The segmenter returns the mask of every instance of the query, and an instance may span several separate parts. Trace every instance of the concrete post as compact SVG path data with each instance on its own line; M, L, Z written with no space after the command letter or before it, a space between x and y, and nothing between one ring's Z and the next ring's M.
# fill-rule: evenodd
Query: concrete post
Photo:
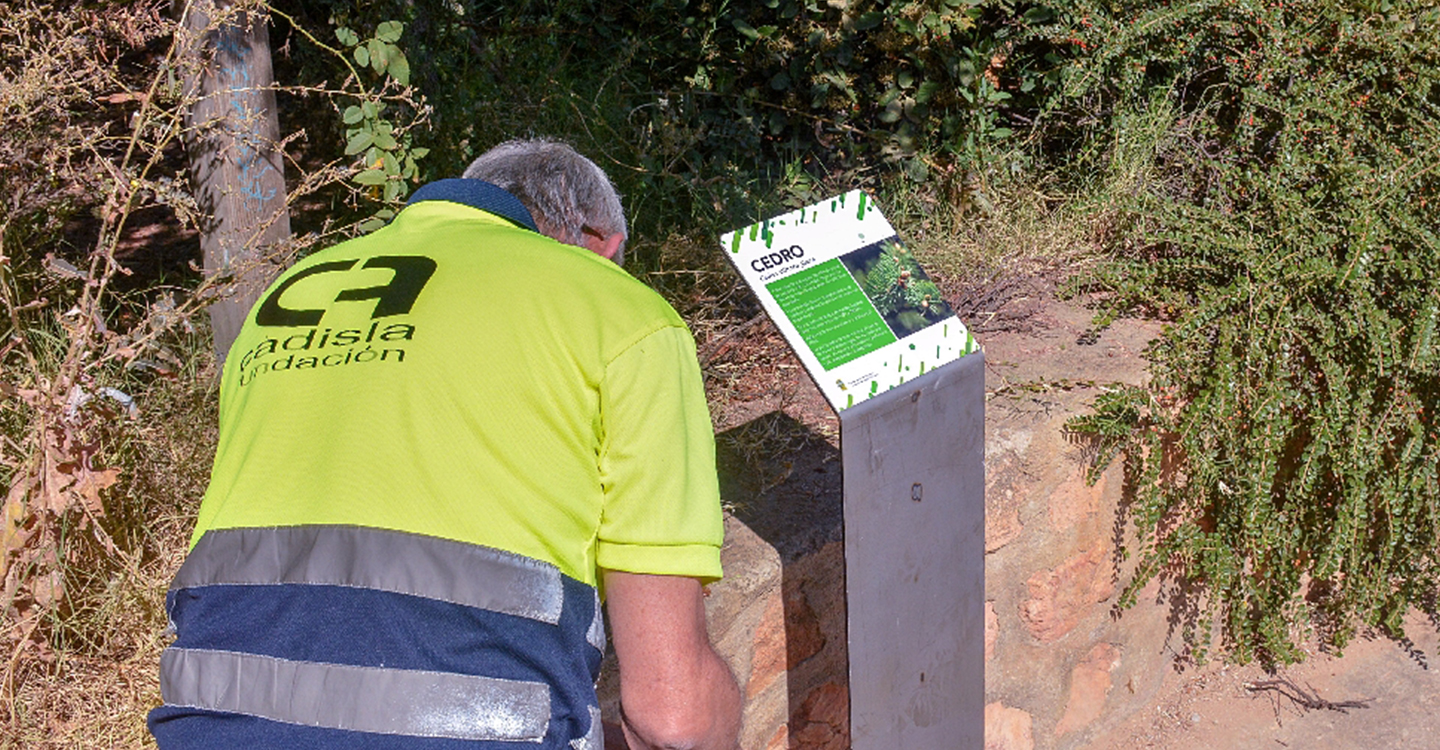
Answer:
M840 412L844 491L844 519L851 709L851 746L856 750L982 750L984 741L984 356L978 351Z

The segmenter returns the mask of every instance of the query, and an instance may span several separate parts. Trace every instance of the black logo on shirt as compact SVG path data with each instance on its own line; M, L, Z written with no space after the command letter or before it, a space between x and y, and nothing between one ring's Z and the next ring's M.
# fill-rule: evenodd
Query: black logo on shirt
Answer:
M377 300L371 315L372 319L408 313L438 265L433 259L422 256L382 256L372 258L365 262L363 268L388 268L395 271L391 281L385 285L343 290L335 298L334 302ZM327 310L321 309L297 309L284 307L280 300L290 287L307 278L318 274L350 271L360 262L356 259L326 262L312 266L296 273L277 286L265 299L256 313L256 323L261 326L297 327L318 325Z
M408 323L371 323L368 329L322 329L318 326L328 310L288 308L282 304L282 296L296 283L317 274L353 271L361 261L357 259L325 262L299 271L281 283L264 299L256 313L256 325L303 329L288 336L282 333L266 338L240 357L240 386L248 385L265 372L299 371L373 362L404 362L406 353L403 343L414 339L417 327ZM370 320L408 314L438 265L433 259L422 256L382 256L369 259L361 268L388 268L395 272L389 284L340 290L333 302L376 300Z

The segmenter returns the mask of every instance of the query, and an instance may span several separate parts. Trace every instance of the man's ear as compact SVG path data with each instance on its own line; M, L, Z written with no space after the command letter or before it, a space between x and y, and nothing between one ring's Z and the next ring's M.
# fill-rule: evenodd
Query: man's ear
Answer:
M586 248L604 258L615 261L622 245L626 238L624 234L618 232L603 236L597 233L586 232L583 236Z

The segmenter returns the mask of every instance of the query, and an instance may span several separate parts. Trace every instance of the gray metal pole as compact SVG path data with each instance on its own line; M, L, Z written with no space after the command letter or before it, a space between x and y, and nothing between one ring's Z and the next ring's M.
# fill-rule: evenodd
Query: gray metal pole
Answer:
M982 750L984 739L984 357L979 351L840 412L844 491L844 508L852 746L856 750Z

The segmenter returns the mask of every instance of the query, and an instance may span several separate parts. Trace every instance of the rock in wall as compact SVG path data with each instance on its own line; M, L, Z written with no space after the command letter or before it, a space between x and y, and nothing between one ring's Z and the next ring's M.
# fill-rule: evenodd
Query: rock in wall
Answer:
M1043 323L1028 332L999 335L983 340L987 354L987 517L986 750L1067 749L1085 747L1088 740L1151 702L1174 658L1167 648L1167 608L1148 591L1137 606L1116 616L1114 604L1128 573L1117 551L1127 537L1115 518L1123 493L1123 474L1118 464L1089 484L1085 444L1064 432L1065 421L1085 411L1106 382L1141 383L1146 369L1139 353L1156 332L1155 325L1122 320L1097 335L1088 330L1090 312L1075 307L1050 305Z

